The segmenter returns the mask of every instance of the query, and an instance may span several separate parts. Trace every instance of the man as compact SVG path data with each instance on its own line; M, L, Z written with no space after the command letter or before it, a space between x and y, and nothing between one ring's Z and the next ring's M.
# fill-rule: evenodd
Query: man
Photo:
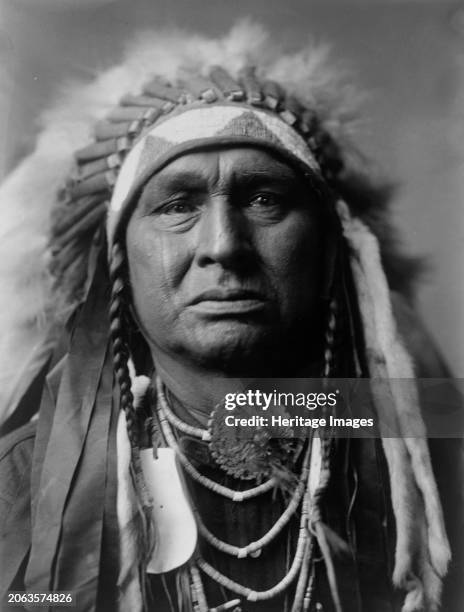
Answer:
M29 371L35 375L22 385L9 426L29 410L31 396L42 386L38 421L11 433L4 441L1 466L3 482L3 590L74 592L79 610L242 610L247 612L293 610L437 610L451 555L446 532L458 534L449 507L462 495L455 467L446 475L453 483L443 506L424 435L423 426L415 384L395 385L390 379L414 377L414 367L425 376L426 359L413 363L398 332L377 240L361 217L376 191L350 164L347 153L335 137L322 66L308 60L305 87L299 87L288 58L257 72L232 54L230 41L213 47L225 66L210 65L211 43L201 46L196 62L183 50L174 69L145 70L129 59L129 70L137 71L143 88L126 96L96 127L96 141L76 152L77 170L60 193L53 215L50 249L56 311ZM370 398L381 434L383 418L394 419L400 436L343 441L324 434L305 441L261 438L259 427L245 443L225 435L219 402L233 377L347 378L370 377L385 381L389 401L373 386ZM424 347L424 334L402 297L395 297L398 323L414 329ZM458 571L454 565L443 594L446 610L457 610L460 603L452 582ZM450 466L460 455L453 444L437 448L436 457ZM431 376L444 376L444 367L429 344Z

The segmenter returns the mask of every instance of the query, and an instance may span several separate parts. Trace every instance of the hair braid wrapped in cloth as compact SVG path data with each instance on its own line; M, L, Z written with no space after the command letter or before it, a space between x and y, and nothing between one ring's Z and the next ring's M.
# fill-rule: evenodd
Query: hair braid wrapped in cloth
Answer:
M445 530L441 505L432 469L424 424L420 412L412 362L398 334L393 317L387 282L381 264L377 239L361 220L352 218L345 203L339 200L337 207L343 226L344 235L350 248L350 259L363 322L367 356L383 445L389 469L393 506L396 518L397 540L393 579L396 585L409 590L402 612L413 612L425 609L436 610L439 604L442 582L450 560L450 550ZM390 422L397 426L393 432L382 430L383 425ZM427 546L422 551L423 542L422 529L425 529ZM394 409L394 414L385 414L385 407ZM386 394L391 396L391 401L386 401ZM414 566L416 554L419 562ZM389 434L397 437L385 437Z
M388 285L380 260L380 249L388 249L388 222L383 219L381 244L363 221L370 215L381 216L384 198L354 166L356 155L349 144L352 92L327 63L327 49L311 47L293 55L284 55L259 27L241 23L222 39L205 39L183 33L144 34L122 64L100 75L92 84L71 90L62 104L45 116L45 126L34 152L12 173L0 190L0 221L5 217L0 244L0 274L6 291L12 294L11 310L1 318L0 353L2 357L4 418L17 415L33 381L43 378L68 318L83 304L82 313L100 333L97 353L90 346L93 336L77 327L64 380L85 395L85 412L81 414L80 398L74 393L72 419L79 436L66 429L73 458L66 463L70 498L62 490L54 513L65 513L53 523L52 540L44 541L42 526L47 523L47 494L40 498L33 521L33 548L27 575L30 584L51 588L54 554L63 566L72 558L69 539L59 539L72 531L76 502L84 493L91 499L104 477L72 482L81 453L89 452L90 442L102 430L117 445L117 467L102 459L99 464L117 472L117 528L119 535L118 610L143 611L146 558L151 548L150 500L141 471L136 390L141 380L130 371L132 352L124 327L127 308L124 299L126 276L123 232L140 190L154 173L181 154L207 146L257 146L277 154L299 169L326 200L328 213L335 218L334 203L341 193L351 209L340 202L338 206L359 304L366 355L389 473L397 537L393 582L407 592L402 612L435 611L439 605L442 581L450 556L441 509L420 413L411 360L398 336L392 316ZM323 550L336 607L341 609L335 577L319 514L313 524ZM111 296L90 280L101 271L101 249L108 249ZM62 384L53 428L67 424L66 384ZM96 363L91 389L76 374L90 354ZM93 567L89 609L95 609L98 567ZM120 390L119 403L112 400L108 385L114 373ZM120 414L115 427L115 414L105 420L98 411L104 404ZM53 458L51 453L62 440L51 437L47 450L47 469ZM106 299L108 304L105 321L97 319ZM365 189L353 194L353 179ZM98 298L99 312L92 313L91 304ZM113 343L112 359L107 347L110 336ZM69 162L76 149L74 167ZM102 439L98 451L104 454Z

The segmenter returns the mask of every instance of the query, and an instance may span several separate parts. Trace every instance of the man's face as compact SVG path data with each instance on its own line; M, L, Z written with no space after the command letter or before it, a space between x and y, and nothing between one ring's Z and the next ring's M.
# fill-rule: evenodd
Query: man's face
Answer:
M126 241L132 296L137 319L155 357L160 352L220 371L226 371L257 359L287 360L286 353L302 341L311 344L311 327L319 327L319 299L322 271L322 223L316 196L312 194L304 177L291 167L265 151L253 148L237 147L186 154L171 162L148 181L128 225Z

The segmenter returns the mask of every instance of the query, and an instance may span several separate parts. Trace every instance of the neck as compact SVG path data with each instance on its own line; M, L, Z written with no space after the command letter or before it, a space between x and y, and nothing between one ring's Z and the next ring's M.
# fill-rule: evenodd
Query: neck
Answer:
M235 393L244 391L248 386L251 378L239 377L232 377L226 373L203 368L191 363L187 364L166 354L154 354L155 371L174 398L187 411L191 410L196 413L202 413L207 421L213 409L224 400L227 393ZM317 378L321 376L321 362L300 364L294 368L292 372L285 372L285 378ZM270 374L262 377L269 378Z
M180 404L187 409L191 408L202 413L207 417L218 403L223 400L225 394L232 389L236 390L238 380L226 378L223 373L206 370L195 366L182 363L166 355L155 355L154 360L156 373L161 379L169 391Z

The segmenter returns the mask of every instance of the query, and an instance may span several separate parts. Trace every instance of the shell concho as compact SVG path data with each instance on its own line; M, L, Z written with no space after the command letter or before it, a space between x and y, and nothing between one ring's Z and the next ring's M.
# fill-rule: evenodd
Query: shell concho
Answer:
M293 429L289 427L261 425L231 426L226 424L225 417L230 415L224 412L223 405L218 405L212 413L208 425L210 435L209 448L212 456L217 464L229 475L242 480L255 480L259 482L272 477L276 478L277 483L284 488L294 480L293 468L302 448L302 439L295 439ZM250 420L256 413L256 407L242 406L234 409L234 418ZM273 408L273 414L288 417L288 413L281 407Z

